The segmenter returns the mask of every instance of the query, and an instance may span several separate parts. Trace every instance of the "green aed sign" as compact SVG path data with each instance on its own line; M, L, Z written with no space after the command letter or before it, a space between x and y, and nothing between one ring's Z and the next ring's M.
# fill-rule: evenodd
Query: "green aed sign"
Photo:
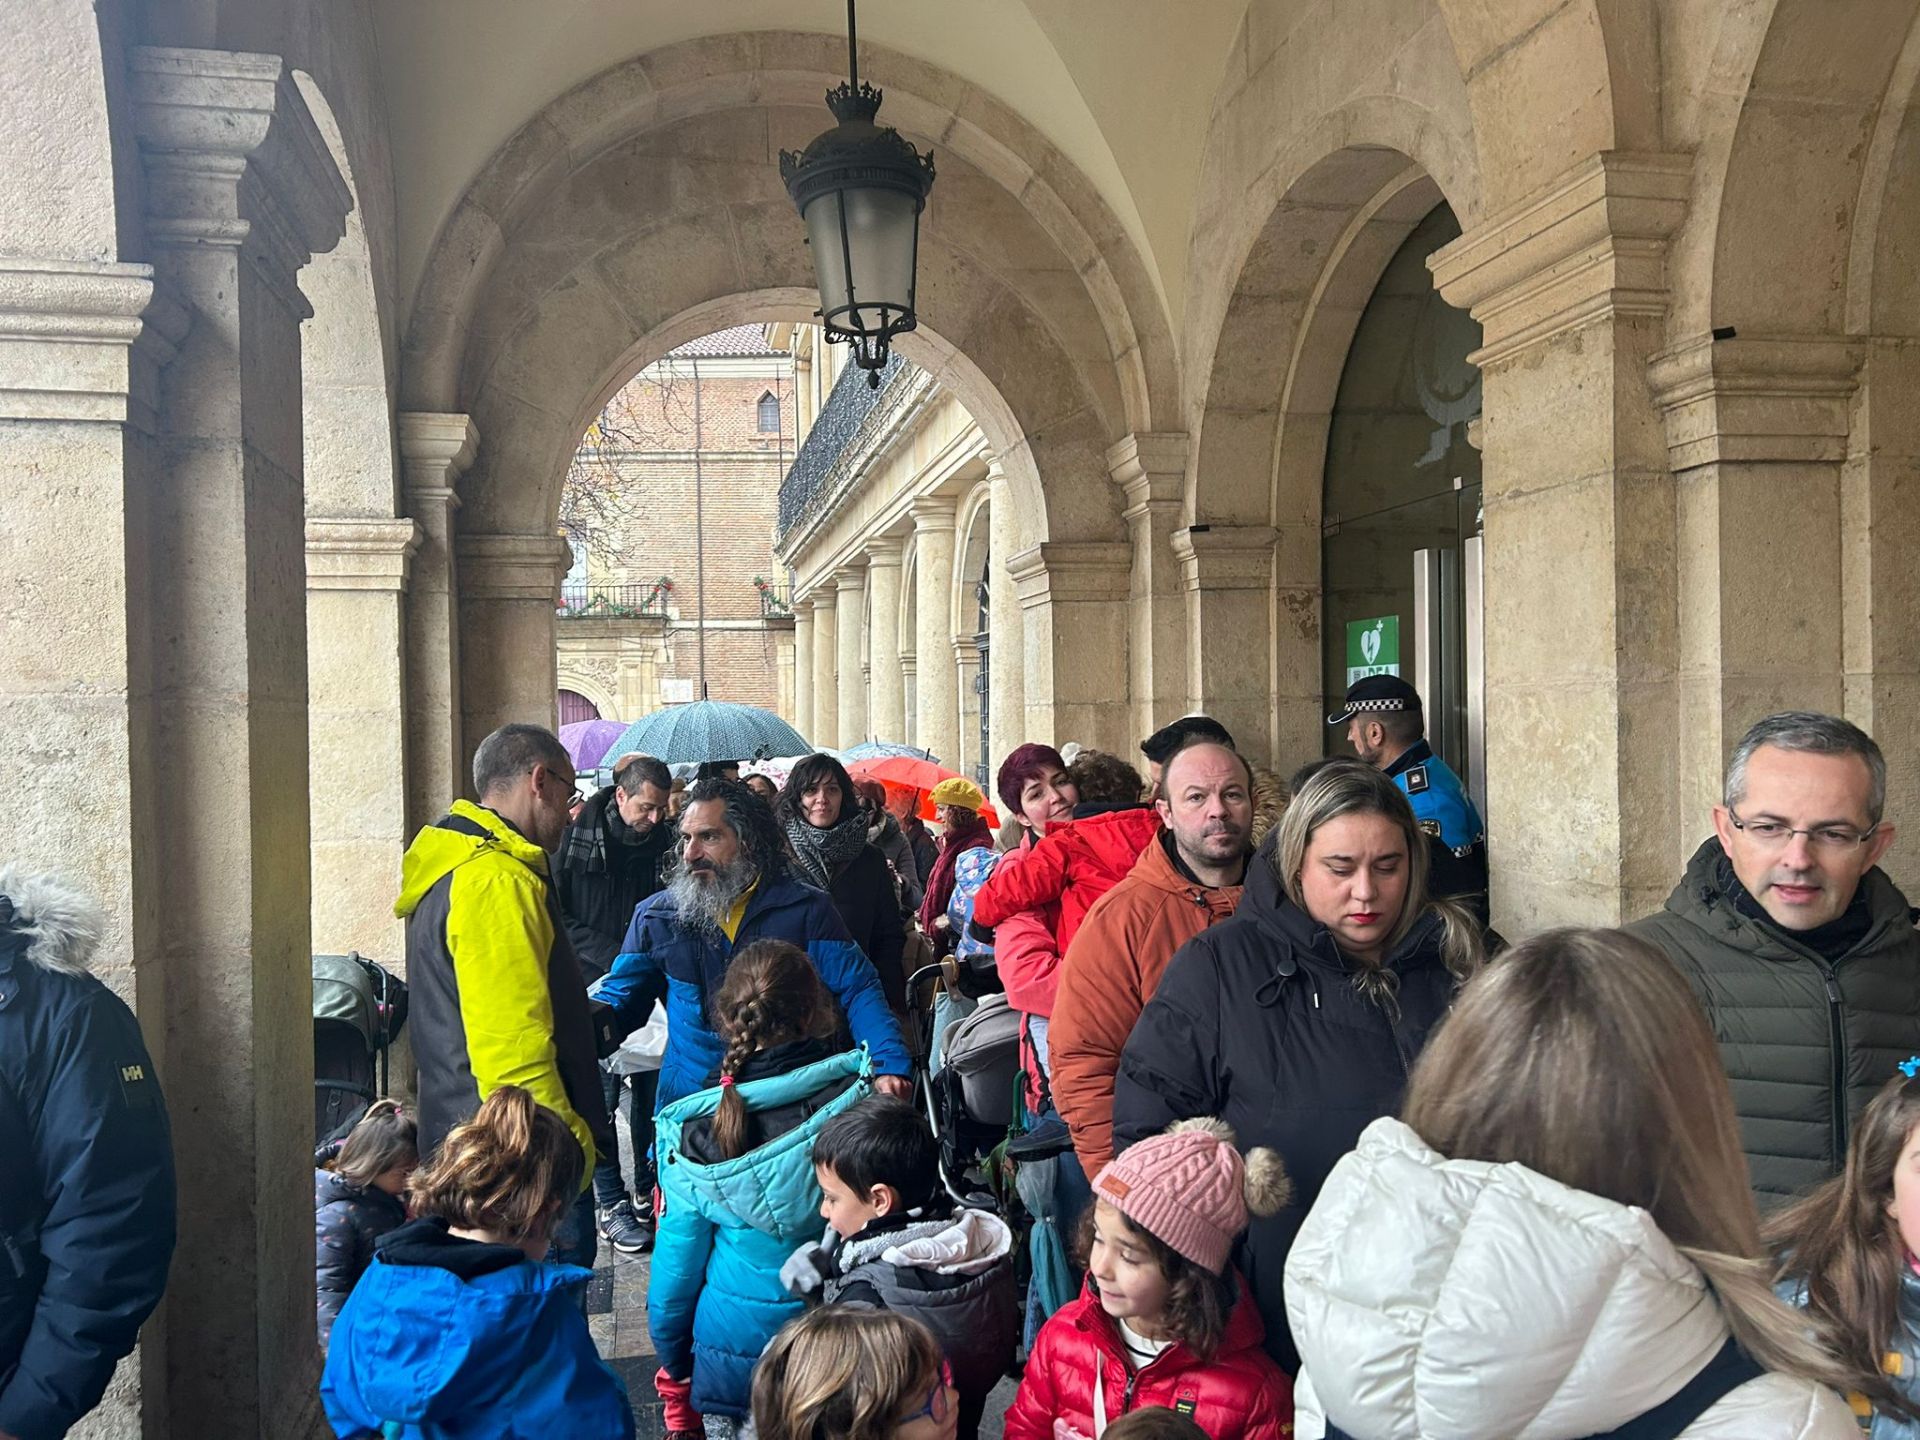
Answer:
M1346 633L1346 673L1348 686L1365 677L1384 674L1399 676L1400 670L1399 616L1390 615L1349 621Z

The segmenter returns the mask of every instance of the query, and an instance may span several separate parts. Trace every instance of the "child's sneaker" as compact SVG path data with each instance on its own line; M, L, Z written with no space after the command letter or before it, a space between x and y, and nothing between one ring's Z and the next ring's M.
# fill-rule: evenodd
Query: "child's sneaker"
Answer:
M637 1217L632 1201L623 1199L613 1206L598 1212L598 1227L600 1235L608 1241L616 1251L627 1254L640 1254L650 1249L653 1242L652 1231Z

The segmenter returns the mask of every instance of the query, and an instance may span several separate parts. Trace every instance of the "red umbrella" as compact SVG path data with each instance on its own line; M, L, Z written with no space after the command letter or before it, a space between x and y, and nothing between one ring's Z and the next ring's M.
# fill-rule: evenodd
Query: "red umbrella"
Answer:
M929 761L911 756L891 756L859 761L847 767L853 778L877 780L893 789L917 792L920 798L918 812L923 820L935 820L934 809L926 794L943 780L967 777ZM981 813L989 827L998 828L1000 821L991 804L982 807Z

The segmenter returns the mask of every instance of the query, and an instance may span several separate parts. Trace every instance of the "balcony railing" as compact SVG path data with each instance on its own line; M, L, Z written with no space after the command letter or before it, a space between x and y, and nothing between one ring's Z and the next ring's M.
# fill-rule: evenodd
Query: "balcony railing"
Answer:
M921 374L895 352L880 371L880 387L869 387L868 373L850 364L840 374L779 490L776 544L782 544L792 532L836 502L850 464L859 456L864 440L903 397L911 378Z
M654 583L648 584L567 586L562 588L556 614L559 619L665 617L667 613L668 587Z
M777 583L756 579L755 586L760 598L762 617L768 619L786 619L792 616L792 602L791 587L785 583Z

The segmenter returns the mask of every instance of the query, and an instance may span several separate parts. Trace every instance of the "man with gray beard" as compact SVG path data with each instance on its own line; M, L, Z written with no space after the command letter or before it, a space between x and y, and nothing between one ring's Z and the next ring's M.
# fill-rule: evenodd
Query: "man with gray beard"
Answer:
M880 1091L909 1097L909 1055L874 968L853 941L827 894L790 876L773 812L751 788L717 777L697 780L690 788L679 826L680 846L667 886L639 906L608 976L595 987L594 998L613 1007L616 1033L629 1033L644 1023L656 1000L665 1004L669 1035L657 1086L656 1115L678 1099L717 1083L724 1045L708 1021L708 1000L717 993L735 952L759 939L783 940L803 948L847 1018L855 1043L868 1046Z

